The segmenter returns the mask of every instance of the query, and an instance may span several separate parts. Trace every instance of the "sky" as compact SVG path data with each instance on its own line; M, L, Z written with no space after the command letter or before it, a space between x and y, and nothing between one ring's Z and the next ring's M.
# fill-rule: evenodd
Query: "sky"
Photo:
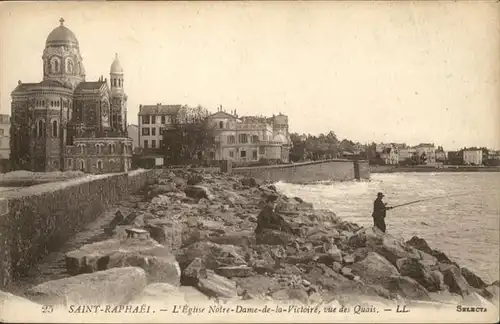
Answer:
M10 114L10 94L18 82L38 82L42 80L42 55L48 33L58 26L61 17L78 38L88 81L96 80L102 75L109 79L109 68L117 52L125 73L125 90L128 95L128 122L136 124L139 104L174 104L201 105L214 112L220 104L228 111L236 109L239 115L269 115L281 113L289 115L289 125L292 132L318 134L333 130L339 138L362 142L434 143L450 150L471 146L484 146L500 150L500 4L494 1L474 2L403 1L399 2L282 2L119 2L25 2L0 4L0 113Z

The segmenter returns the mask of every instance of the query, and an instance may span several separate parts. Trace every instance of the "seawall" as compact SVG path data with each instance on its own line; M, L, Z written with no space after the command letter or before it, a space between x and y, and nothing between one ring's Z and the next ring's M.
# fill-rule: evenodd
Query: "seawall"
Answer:
M325 160L281 165L250 167L245 167L233 168L232 173L249 177L259 178L263 180L273 182L282 181L290 183L300 184L319 181L346 181L358 179L369 179L370 175L370 171L368 161L361 160L359 161L334 159L336 160Z
M425 166L410 166L406 167L400 166L394 166L387 165L383 166L370 166L370 173L388 173L427 172L500 172L500 166L460 166L448 165L443 167Z
M93 176L46 184L37 185L12 191L2 192L0 200L0 285L3 287L9 284L15 277L20 276L34 264L49 252L56 249L70 237L83 229L85 225L94 220L109 206L126 198L129 194L137 191L146 186L149 180L157 176L158 170L136 170L126 173Z

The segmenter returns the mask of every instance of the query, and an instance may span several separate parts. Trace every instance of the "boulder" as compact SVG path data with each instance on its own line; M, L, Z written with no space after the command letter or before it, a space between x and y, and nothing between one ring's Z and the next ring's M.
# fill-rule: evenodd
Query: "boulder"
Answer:
M382 284L383 286L390 291L400 294L402 297L410 299L423 300L430 301L431 297L425 288L421 286L418 282L411 278L403 276L392 276Z
M254 232L257 234L265 230L275 230L290 233L292 232L292 226L278 213L273 210L273 204L268 204L263 207L257 218L257 227Z
M202 199L204 198L209 200L213 200L214 196L212 195L207 187L199 185L190 185L192 186L187 186L184 190L185 193L188 197L196 199Z
M405 243L407 244L407 245L415 248L432 256L436 258L438 262L445 263L449 263L449 264L453 263L444 253L440 251L435 249L431 249L430 247L425 240L416 236L413 237Z
M204 264L204 261L200 258L195 258L182 272L181 281L182 285L191 286L196 286L198 283L200 277L206 277L207 270Z
M245 265L241 265L239 266L230 266L220 267L215 270L216 273L220 275L228 278L239 277L249 277L255 274L252 267L250 267Z
M231 232L228 232L222 235L218 236L212 236L208 237L208 240L215 243L225 245L245 246L252 246L256 244L256 238L253 231L235 231Z
M42 305L31 301L22 297L14 295L10 293L6 292L0 290L0 321L5 323L18 321L22 318L22 314L18 313L21 308L23 313L34 314L38 314L42 309Z
M161 282L179 285L180 281L180 268L174 256L162 245L152 240L134 239L118 240L113 239L105 241L84 245L80 249L66 253L66 267L68 272L73 275L84 273L90 273L107 269L132 266L144 269L148 275L148 282Z
M461 273L462 275L466 280L469 285L475 288L482 289L488 286L487 285L480 277L479 277L473 273L473 272L466 268L461 268Z
M130 302L130 304L141 304L164 303L168 303L185 302L185 293L181 292L178 287L167 283L154 283L146 286L146 288L137 296L133 298Z
M419 283L429 291L436 291L440 290L440 283L438 280L437 285L431 274L431 270L421 263L419 259L411 258L402 258L397 260L397 267L401 275L409 277L415 280Z
M380 255L374 252L368 252L366 258L361 261L355 263L351 265L351 269L354 275L358 275L364 282L374 284L384 282L388 278L392 276L399 275L397 268L393 265L386 259Z
M236 283L231 280L216 274L211 270L207 270L206 276L200 277L196 288L206 295L210 297L215 297L234 298L238 297Z
M125 218L123 214L120 210L117 210L115 214L115 216L109 224L104 229L106 233L111 234L115 228L117 226L124 221Z
M45 304L59 305L80 304L121 304L129 302L133 297L141 293L147 284L147 277L146 273L143 269L136 267L123 267L100 271L89 274L84 274L57 280L48 281L27 290L24 294L30 299Z
M449 265L446 267L442 268L441 272L443 273L444 277L444 282L449 288L450 292L459 294L463 296L467 295L470 291L470 287L467 281L462 274L460 270L457 266L453 265Z
M203 176L202 176L198 174L192 174L188 176L187 183L189 185L197 185L203 181L204 180Z
M256 244L276 245L280 245L285 246L294 241L295 237L291 234L277 230L264 229L256 234Z
M178 192L178 190L175 184L171 182L167 182L163 184L157 184L150 187L149 196L151 197L155 197L161 194L163 194L173 192Z
M203 262L207 269L211 269L212 270L222 266L244 265L246 262L244 256L244 252L242 248L232 245L221 245L207 241L201 241L190 245L176 252L176 256L182 270L185 268L196 258L200 258Z
M382 243L384 235L385 234L375 227L368 228L363 228L358 230L351 235L347 239L347 243L352 247L358 248L363 247L376 245ZM352 232L351 230L347 232Z
M398 240L388 235L385 235L382 240L381 244L374 247L374 251L386 258L391 263L396 266L397 260L403 258L415 258L419 260L420 256L413 248L408 247Z
M153 219L148 221L144 228L150 233L150 237L167 248L171 250L176 250L182 246L182 224L174 220L158 219Z
M285 301L296 301L300 302L305 305L307 305L309 301L309 297L307 292L303 289L299 289L295 288L296 289L283 289L276 291L271 294L271 298L274 300Z
M240 181L243 186L252 187L257 187L259 186L259 182L262 182L252 177L246 177L240 180Z

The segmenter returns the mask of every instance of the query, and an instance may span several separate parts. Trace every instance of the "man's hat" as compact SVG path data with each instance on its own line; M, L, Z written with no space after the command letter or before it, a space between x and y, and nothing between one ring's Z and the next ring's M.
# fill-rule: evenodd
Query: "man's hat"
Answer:
M378 192L377 197L384 197L384 194L382 192Z

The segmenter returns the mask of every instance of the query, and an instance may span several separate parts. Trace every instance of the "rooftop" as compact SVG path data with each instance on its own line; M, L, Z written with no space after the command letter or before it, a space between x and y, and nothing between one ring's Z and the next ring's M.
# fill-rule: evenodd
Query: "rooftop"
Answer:
M176 114L182 106L183 105L166 105L159 104L155 105L140 105L139 110L139 116L146 115L169 115Z

